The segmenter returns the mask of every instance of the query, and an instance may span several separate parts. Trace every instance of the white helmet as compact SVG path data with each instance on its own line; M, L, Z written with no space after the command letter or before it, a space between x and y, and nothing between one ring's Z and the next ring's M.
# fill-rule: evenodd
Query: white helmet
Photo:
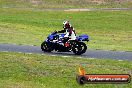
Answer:
M63 21L63 28L70 28L71 26L71 25L69 21Z

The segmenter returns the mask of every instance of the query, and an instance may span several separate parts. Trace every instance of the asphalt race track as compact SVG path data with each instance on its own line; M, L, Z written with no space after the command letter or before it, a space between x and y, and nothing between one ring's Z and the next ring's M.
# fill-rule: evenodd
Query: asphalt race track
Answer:
M104 58L104 59L106 58L110 59L125 60L132 60L132 52L118 51L112 51L96 50L87 50L87 52L85 54L81 55L74 55L73 53L69 52L65 53L63 52L59 53L61 52L52 52L50 53L42 52L40 46L34 46L24 45L8 44L0 44L0 52L14 52L29 53L38 54L42 54L55 55L55 56L57 55L66 57L73 56L77 57L78 58L84 57L91 58L101 58L99 59Z

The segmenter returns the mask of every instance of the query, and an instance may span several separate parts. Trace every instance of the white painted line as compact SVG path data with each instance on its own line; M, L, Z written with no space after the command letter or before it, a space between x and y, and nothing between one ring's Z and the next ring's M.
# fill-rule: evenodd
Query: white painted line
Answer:
M89 9L69 9L67 10L63 10L66 11L92 11Z
M29 54L34 54L32 53L26 53Z
M83 58L81 57L76 57L79 58Z
M90 59L96 59L94 58L87 58Z
M56 55L50 55L53 56L58 56Z
M10 52L8 51L1 51L4 52Z
M117 60L120 61L124 61L122 60Z
M64 58L68 57L72 57L70 56L60 56L62 57L66 57Z
M12 45L18 45L20 44L12 43ZM5 44L6 44L6 43L5 42ZM7 42L7 44L8 44L8 43Z

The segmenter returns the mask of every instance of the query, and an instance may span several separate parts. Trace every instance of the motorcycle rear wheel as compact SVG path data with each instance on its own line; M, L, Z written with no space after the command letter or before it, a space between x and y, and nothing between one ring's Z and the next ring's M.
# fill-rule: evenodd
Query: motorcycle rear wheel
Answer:
M86 52L87 48L86 44L83 42L77 42L73 45L72 49L74 54L75 53L76 55L80 55Z

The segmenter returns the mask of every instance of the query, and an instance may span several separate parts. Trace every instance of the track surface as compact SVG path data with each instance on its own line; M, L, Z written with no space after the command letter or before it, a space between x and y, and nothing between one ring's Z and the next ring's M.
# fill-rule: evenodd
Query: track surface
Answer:
M79 55L75 55L72 53L67 52L67 53L54 52L48 53L45 52L45 53L41 51L40 46L34 46L22 45L8 44L0 44L0 51L4 52L3 51L15 52L30 53L43 54L54 55L58 55L66 57L71 56L76 56L78 58L84 57L93 58L101 58L99 59L103 58L107 58L121 60L132 60L132 52L117 51L111 51L97 50L87 50L87 52L85 54L81 55L77 56Z

